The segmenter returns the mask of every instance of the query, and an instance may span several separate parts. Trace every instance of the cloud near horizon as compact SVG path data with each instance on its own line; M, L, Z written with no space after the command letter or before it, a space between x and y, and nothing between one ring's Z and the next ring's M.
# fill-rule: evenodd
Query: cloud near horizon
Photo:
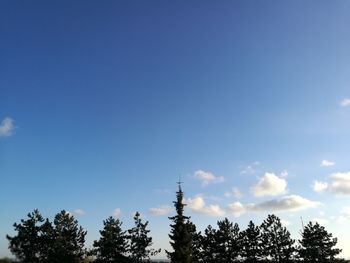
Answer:
M201 170L198 170L194 172L194 177L202 182L202 186L206 186L212 183L217 183L225 181L223 176L215 176L213 173Z
M206 205L203 197L199 196L196 197L187 199L185 201L190 211L192 211L196 213L202 214L210 216L216 216L216 217L225 215L225 211L218 205Z
M297 211L305 209L319 207L321 203L309 200L298 195L289 195L278 199L274 199L267 201L255 204L254 203L248 204L241 204L240 202L236 202L228 206L228 212L235 216L238 216L244 213L249 212L271 212L269 211L278 212Z
M13 119L7 117L3 119L0 124L0 137L8 137L12 135L13 134L14 126L13 122L14 123Z
M154 208L150 208L149 213L154 216L161 216L169 214L174 209L170 206L166 205L161 205L161 206Z
M112 216L113 214L113 217L118 218L120 217L122 213L120 208L116 208L113 212Z
M337 194L346 195L350 195L350 171L348 172L342 172L332 173L329 177L329 182L325 182L315 181L313 185L313 190L318 193L321 193L325 191L328 191L334 194L339 195Z
M251 188L251 193L256 197L271 196L275 196L283 194L286 192L287 182L285 179L277 176L273 173L266 173L258 180L257 184L252 187Z

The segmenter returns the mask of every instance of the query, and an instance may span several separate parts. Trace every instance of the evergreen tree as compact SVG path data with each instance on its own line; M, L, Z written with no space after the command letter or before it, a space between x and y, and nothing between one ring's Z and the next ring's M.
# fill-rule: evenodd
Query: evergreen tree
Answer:
M255 226L253 222L251 220L248 225L247 229L241 232L241 241L242 247L241 256L245 259L245 263L246 262L252 263L257 262L261 259L262 253L262 244L261 235L259 227Z
M179 189L176 193L177 199L174 204L176 211L176 215L168 218L174 222L171 225L171 232L169 236L171 240L170 243L173 249L173 252L167 252L168 257L172 263L192 263L192 242L191 227L189 223L189 217L183 215L184 210L183 197L183 193L179 182Z
M6 236L9 241L9 248L11 252L15 255L17 259L24 263L34 263L41 262L42 255L41 254L42 250L41 249L42 242L41 241L42 229L41 225L45 221L40 213L37 209L27 215L28 219L27 220L21 219L21 223L14 223L14 228L18 235L12 237L8 235Z
M86 253L84 246L86 233L81 226L78 226L78 221L74 219L74 216L63 210L59 213L55 215L54 222L54 229L53 233L54 237L54 241L50 258L50 262L55 263L63 263L61 262L70 263L74 263L82 261Z
M154 256L160 252L160 250L148 249L152 244L152 237L147 236L151 230L147 230L148 221L143 223L138 212L135 213L134 220L135 226L128 230L128 238L130 242L130 246L129 251L132 262L138 263L143 262L150 262L150 256Z
M333 238L331 233L328 233L323 226L321 226L317 223L314 224L310 221L307 226L303 230L302 234L302 238L299 242L301 246L299 248L299 254L300 258L304 260L304 262L334 262L336 257L342 250L335 248L337 242L337 238Z
M197 232L195 224L191 223L193 222L188 221L187 223L189 227L189 231L192 237L192 263L194 263L203 262L201 258L202 250L202 239L201 232Z
M216 263L218 255L217 254L218 248L217 250L216 235L216 230L210 225L209 224L205 230L204 229L204 234L202 238L202 247L201 256L202 262L207 263Z
M94 249L92 250L92 254L96 256L96 262L128 262L128 258L125 256L128 250L127 237L126 232L122 230L121 226L122 224L119 219L117 219L110 217L103 221L104 227L100 232L101 237L98 241L94 241L93 245Z
M217 257L216 262L222 263L226 263L235 262L238 258L241 247L239 228L238 224L234 224L226 218L223 221L217 221L218 229L215 233L216 251Z
M293 245L295 241L291 239L290 233L286 228L282 226L280 218L279 218L274 215L270 215L262 222L261 227L263 246L264 256L271 259L274 262L288 262L292 260L293 254L295 250Z

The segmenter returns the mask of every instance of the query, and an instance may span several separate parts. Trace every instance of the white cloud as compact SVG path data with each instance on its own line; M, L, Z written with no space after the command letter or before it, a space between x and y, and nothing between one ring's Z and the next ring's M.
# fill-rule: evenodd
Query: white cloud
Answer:
M290 211L290 212L317 207L321 205L321 203L309 200L300 196L296 195L291 195L289 196L285 196L278 199L274 199L256 204L252 203L248 204L243 204L239 202L235 202L227 206L227 213L237 217L245 213L250 212L272 212L270 211L277 212L285 212Z
M77 209L73 211L74 214L79 216L83 216L87 214L86 213L84 210L80 209Z
M280 174L281 179L282 178L286 178L289 174L287 170L283 170Z
M195 178L201 181L202 182L202 186L206 186L210 184L211 183L217 183L222 182L224 181L224 177L221 176L217 177L212 173L211 172L207 172L202 170L196 170L194 174L194 178Z
M328 183L319 181L314 181L313 188L314 191L318 193L324 192L328 187Z
M248 209L251 211L259 212L270 211L297 211L305 209L318 207L321 203L309 200L298 195L288 195L290 196L285 196L279 199L274 199L257 204L252 204L248 205Z
M276 196L282 194L286 192L287 182L284 178L281 178L272 173L265 173L264 176L259 179L258 183L251 188L251 191L253 195L257 197L266 196Z
M328 183L326 182L321 182L315 181L313 187L316 192L322 192L327 190L328 191L334 194L339 195L337 194L344 195L350 195L350 171L348 172L342 172L332 173L329 177L330 179Z
M113 216L116 218L120 217L122 213L120 208L116 208L113 212Z
M12 135L13 133L14 127L13 123L14 121L10 118L6 117L8 118L3 119L0 124L0 137L8 137Z
M340 104L342 107L346 107L350 106L350 99L348 98L343 99L340 103Z
M193 212L210 216L221 216L225 215L225 211L222 209L217 205L206 205L204 200L203 197L199 196L196 197L187 199L185 202L190 210Z
M237 199L240 199L243 195L239 188L235 187L234 187L230 190L232 191L228 191L224 193L224 196L228 198L232 196Z
M238 217L246 212L246 208L242 203L238 202L234 202L234 203L228 205L227 210L228 214L230 214L236 217Z
M321 225L325 225L329 223L329 221L327 219L323 218L315 218L311 220L313 223L317 223Z
M321 164L319 165L322 167L330 167L335 165L335 163L331 161L326 160L322 160Z
M161 216L169 214L173 209L171 206L165 205L161 205L161 206L154 208L150 208L149 212L150 212L151 215L156 216Z
M329 190L334 193L337 194L339 194L350 195L350 172L337 172L339 173L334 173L330 175L331 182L330 182L329 186Z

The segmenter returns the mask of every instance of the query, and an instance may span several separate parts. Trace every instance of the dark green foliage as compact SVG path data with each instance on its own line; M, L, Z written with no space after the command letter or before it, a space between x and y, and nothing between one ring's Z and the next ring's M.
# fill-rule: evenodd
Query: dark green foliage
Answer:
M179 184L179 189L177 193L177 199L174 204L176 211L176 215L168 218L174 222L171 225L171 231L169 235L170 239L171 239L170 243L173 249L173 252L167 252L168 257L172 263L192 263L192 243L191 226L189 222L189 217L183 215L184 208L183 199L183 193Z
M75 220L73 215L70 214L64 210L63 210L55 216L54 221L54 229L53 233L54 237L54 241L50 258L50 262L55 263L55 262L59 263L63 262L68 263L74 263L82 261L86 253L84 246L86 233L81 226L79 228L77 220Z
M261 225L261 234L263 246L263 255L270 258L274 262L291 262L295 249L293 245L295 241L291 239L289 231L284 227L283 227L279 218L274 215L268 215Z
M254 225L254 224L251 220L248 225L247 229L241 232L241 240L242 248L241 255L245 260L245 262L257 262L262 256L262 242L261 237L260 228Z
M128 262L128 258L126 256L128 249L127 239L126 232L122 230L121 225L123 224L119 220L112 217L110 217L103 221L104 227L100 232L101 237L98 241L94 241L93 245L94 249L93 248L92 254L96 256L96 262Z
M40 213L37 209L27 215L28 219L22 219L20 224L14 223L14 228L18 235L11 237L7 235L7 239L9 240L9 248L11 252L15 255L17 259L24 263L32 263L41 262L42 254L41 246L42 244L41 235L42 237L42 223L45 221Z
M217 254L217 246L215 238L216 234L216 230L211 227L213 226L209 225L205 230L204 232L204 236L202 238L202 249L201 256L202 262L209 263L214 263L216 262Z
M193 222L188 221L187 224L188 222L189 231L192 237L192 263L197 263L201 261L202 245L202 241L203 239L201 235L201 232L197 232L195 224L191 223Z
M304 260L304 262L334 262L336 257L342 250L335 248L337 242L337 238L332 238L332 234L327 232L324 227L319 225L318 223L314 224L310 221L307 226L303 230L302 235L302 239L299 241L300 245L299 250L299 254L300 258Z
M135 226L127 231L129 233L128 237L130 245L129 251L131 260L136 263L145 262L150 262L150 256L154 256L160 252L160 250L148 249L152 244L152 237L147 236L151 230L147 230L148 221L142 223L139 212L136 212L134 219Z
M15 261L8 258L2 258L1 260L0 258L0 263L14 263Z
M216 222L218 225L218 229L215 233L216 253L217 257L216 258L216 262L221 263L226 263L235 262L238 258L241 249L240 232L238 224L234 224L226 218L224 220Z

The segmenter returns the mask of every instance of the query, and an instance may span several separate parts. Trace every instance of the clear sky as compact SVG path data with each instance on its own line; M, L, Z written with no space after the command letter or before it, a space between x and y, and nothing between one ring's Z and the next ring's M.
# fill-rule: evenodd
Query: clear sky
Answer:
M259 225L269 212L280 216L295 238L299 238L302 217L304 221L317 220L337 237L344 256L350 257L349 241L350 215L350 1L202 1L0 1L0 206L0 256L9 256L5 234L14 234L12 224L37 207L45 217L52 217L62 209L70 210L88 232L87 247L96 239L103 220L113 214L120 217L126 229L132 224L132 213L138 210L149 223L156 247L168 248L169 219L178 179L182 179L189 214L200 230L226 216L244 229L250 219Z

